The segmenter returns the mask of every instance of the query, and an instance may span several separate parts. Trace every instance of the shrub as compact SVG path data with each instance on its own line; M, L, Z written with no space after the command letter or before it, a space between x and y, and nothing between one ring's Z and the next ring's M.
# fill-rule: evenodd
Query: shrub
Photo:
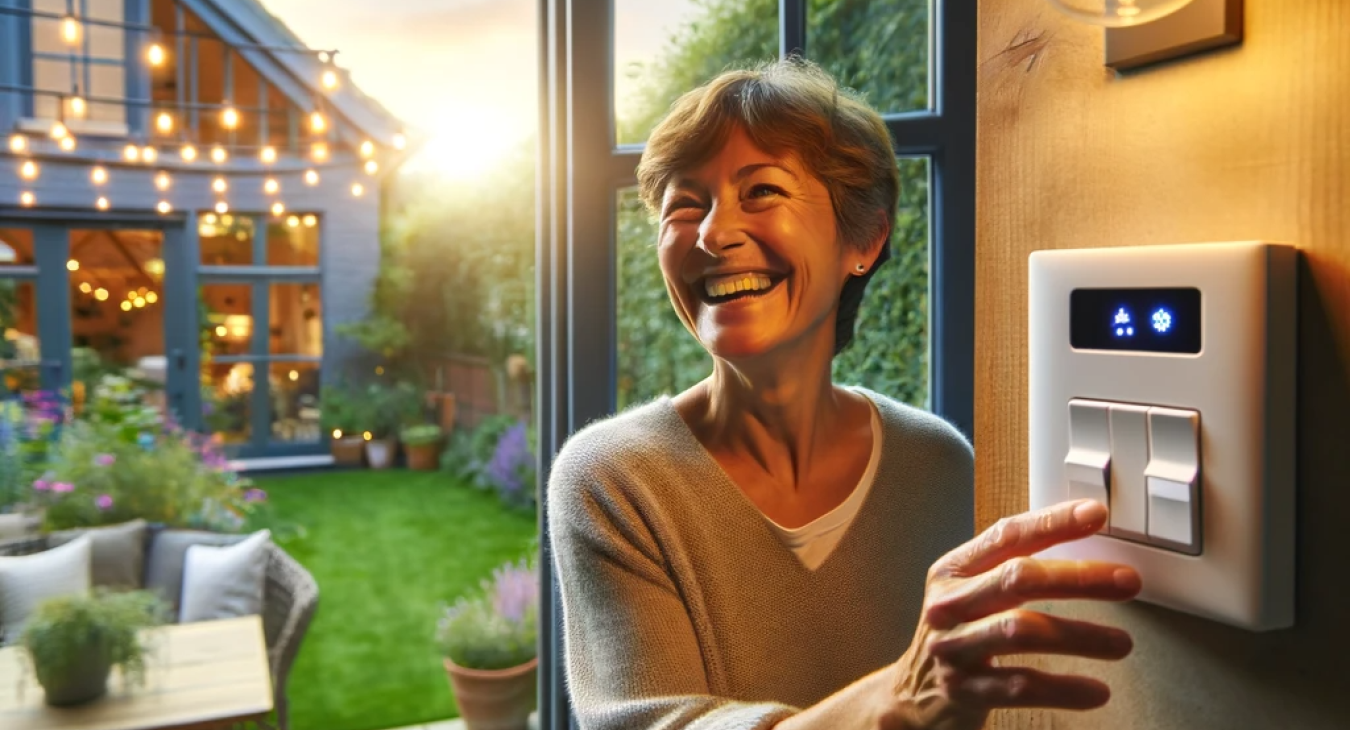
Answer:
M517 421L499 439L491 459L483 470L483 477L506 505L519 509L534 509L537 499L536 486L535 459L526 424Z
M164 623L168 616L166 607L154 593L135 591L118 593L97 590L91 594L54 598L40 604L25 626L19 641L32 660L39 682L45 686L52 679L61 677L76 669L79 661L87 659L91 644L105 650L113 666L121 666L126 679L134 683L143 682L146 652L138 632L142 629Z

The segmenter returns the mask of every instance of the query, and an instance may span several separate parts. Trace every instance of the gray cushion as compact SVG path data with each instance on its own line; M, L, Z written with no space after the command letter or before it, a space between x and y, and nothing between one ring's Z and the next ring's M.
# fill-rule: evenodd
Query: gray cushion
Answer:
M82 535L88 535L92 542L91 585L127 589L138 589L144 587L146 522L140 518L125 523L104 527L53 532L49 537L49 545L53 547L66 544Z
M17 641L25 623L39 604L51 598L88 593L90 588L92 540L82 536L62 546L30 555L0 557L0 627L3 627L5 643L11 644Z
M260 530L236 545L217 547L195 544L186 550L181 605L179 622L186 623L261 614L270 539L270 530Z
M216 546L231 545L246 539L248 535L226 534L192 530L163 530L152 541L148 558L145 579L145 588L157 593L168 603L171 615L178 615L182 589L184 560L187 549L196 544Z

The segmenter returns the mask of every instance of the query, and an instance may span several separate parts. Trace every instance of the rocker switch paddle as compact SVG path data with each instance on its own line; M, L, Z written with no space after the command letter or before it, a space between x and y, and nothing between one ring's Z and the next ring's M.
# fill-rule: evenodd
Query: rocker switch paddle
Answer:
M1086 498L1094 499L1109 507L1110 503L1108 488L1110 481L1111 449L1109 403L1080 399L1069 400L1069 450L1064 462L1068 489L1067 498L1071 500ZM1104 525L1103 530L1109 529Z

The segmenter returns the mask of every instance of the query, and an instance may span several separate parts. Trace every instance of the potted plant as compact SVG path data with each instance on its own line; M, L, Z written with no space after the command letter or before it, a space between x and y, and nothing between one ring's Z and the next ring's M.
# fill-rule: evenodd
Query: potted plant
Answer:
M344 384L338 383L323 388L321 395L321 417L325 430L331 434L330 448L335 464L343 466L361 466L364 453L364 439L358 423L360 417L357 399L351 389Z
M455 699L468 730L526 730L531 712L535 709L538 661L536 651L538 604L538 572L532 556L517 563L504 565L494 570L492 581L485 581L480 594L462 598L444 611L438 625L437 640Z
M428 471L436 470L438 466L440 449L443 433L441 427L435 424L419 424L403 428L400 434L400 440L404 447L409 469Z
M391 467L398 447L397 436L403 427L418 420L421 416L422 400L418 390L408 383L401 382L391 385L376 381L367 388L364 406L366 410L367 431L370 435L365 444L367 461L372 468L382 469Z
M24 628L19 641L31 660L37 680L44 689L46 702L54 706L71 706L91 701L106 693L109 674L113 666L122 668L124 679L136 685L144 681L146 649L139 631L166 622L166 609L158 597L144 590L116 593L99 590L90 594L54 598L40 604Z

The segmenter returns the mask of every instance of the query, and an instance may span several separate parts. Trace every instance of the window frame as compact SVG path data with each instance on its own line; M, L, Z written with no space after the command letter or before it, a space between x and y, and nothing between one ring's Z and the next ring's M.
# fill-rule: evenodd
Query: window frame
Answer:
M540 0L538 8L540 102L537 175L536 308L540 569L541 585L538 712L542 729L569 730L576 727L564 681L561 610L548 533L547 479L553 457L572 432L613 412L618 368L615 302L615 190L632 184L643 145L616 146L612 105L614 0ZM926 156L930 159L929 400L931 410L974 438L975 166L977 0L929 0L929 110L884 115L898 157ZM779 0L780 57L799 50L810 58L806 0Z

